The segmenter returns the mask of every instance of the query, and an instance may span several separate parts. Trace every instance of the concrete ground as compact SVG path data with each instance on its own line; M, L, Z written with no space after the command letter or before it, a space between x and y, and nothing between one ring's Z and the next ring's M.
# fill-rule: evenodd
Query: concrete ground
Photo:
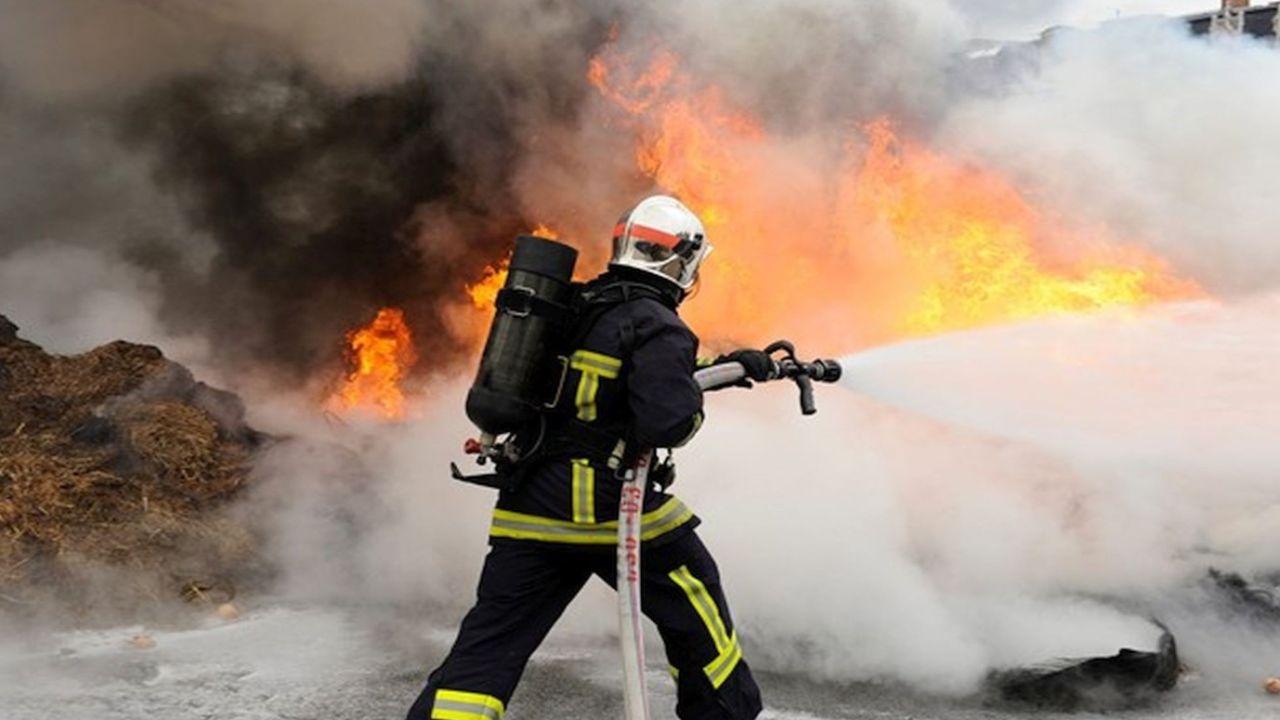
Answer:
M454 629L437 626L405 631L414 623L370 623L345 609L279 605L249 612L234 622L208 620L199 627L146 632L156 643L150 650L132 647L129 640L145 630L135 627L63 633L0 649L0 717L4 720L351 720L400 719L429 671L446 650ZM1027 717L1028 711L967 700L923 696L904 689L865 684L833 685L766 673L758 674L769 707L763 718L923 720ZM568 720L621 717L616 651L608 642L553 639L535 657L507 714L510 720L553 718ZM1256 690L1226 699L1221 692L1199 686L1193 678L1153 707L1110 714L1106 717L1228 719L1275 717L1280 703ZM649 677L656 720L672 719L673 688L662 667L652 662ZM1031 713L1037 717L1099 718L1090 714Z

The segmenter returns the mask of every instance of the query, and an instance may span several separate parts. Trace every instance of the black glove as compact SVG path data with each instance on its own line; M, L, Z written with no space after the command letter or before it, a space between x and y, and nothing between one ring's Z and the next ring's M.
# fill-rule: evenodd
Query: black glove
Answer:
M737 362L742 365L746 372L746 377L752 380L759 381L768 380L773 372L775 364L772 358L761 350L741 349L723 356L717 361L730 361Z

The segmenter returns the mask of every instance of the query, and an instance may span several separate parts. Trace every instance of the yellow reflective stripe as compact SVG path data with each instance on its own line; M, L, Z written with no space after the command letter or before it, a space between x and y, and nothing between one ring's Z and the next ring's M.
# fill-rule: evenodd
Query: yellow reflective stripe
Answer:
M682 447L685 445L699 432L704 420L704 414L700 411L695 414L693 426L690 432L681 440L672 447L674 448Z
M717 358L709 357L697 357L696 360L696 367L703 368L708 367L715 364Z
M504 703L495 697L479 693L441 689L437 691L430 717L434 720L501 720L504 713Z
M728 678L741 660L742 655L736 632L731 634L727 631L717 606L703 583L691 573L687 566L682 566L668 574L672 580L684 590L695 610L702 619L710 634L717 650L717 657L702 668L715 689L719 688Z
M668 671L673 680L678 681L679 675L679 669L671 665L668 665Z
M577 419L586 422L592 422L596 419L598 414L595 401L599 385L599 377L596 373L584 370L581 375L575 399L575 403L578 410Z
M587 459L572 459L572 511L574 523L595 524L594 499L594 486L595 472Z
M576 350L570 358L572 368L580 370L588 370L610 379L617 379L623 363L621 359L586 350Z
M675 529L690 520L693 516L692 510L674 498L657 510L642 517L641 540L649 540L655 538ZM664 513L664 509L669 510Z
M741 660L742 654L735 631L730 640L730 646L721 652L716 659L704 666L704 671L714 688L718 689L728 678Z
M619 376L622 364L620 359L585 350L577 350L570 356L570 366L581 373L575 397L575 404L578 409L577 418L585 422L593 422L597 417L596 397L598 392L600 378L615 379Z
M540 530L535 527L505 524L501 525L495 523L490 529L490 537L579 545L593 545L608 546L616 543L616 531L610 532L574 531L557 529Z
M618 522L614 520L587 525L556 519L496 509L494 513L489 536L494 537L562 543L599 545L610 545L616 543ZM693 511L677 498L672 498L658 508L642 515L641 520L642 527L641 540L650 540L673 530L687 522L693 517Z
M684 590L695 610L703 620L714 642L718 653L724 653L730 646L730 637L725 627L717 606L702 582L692 574L687 565L682 565L669 573L669 577Z

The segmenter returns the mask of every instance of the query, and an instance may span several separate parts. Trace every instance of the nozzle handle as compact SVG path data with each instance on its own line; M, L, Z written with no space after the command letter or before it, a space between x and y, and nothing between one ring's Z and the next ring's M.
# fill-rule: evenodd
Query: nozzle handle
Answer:
M803 415L814 415L817 411L814 396L813 384L811 378L806 375L796 376L795 381L799 389L801 410Z

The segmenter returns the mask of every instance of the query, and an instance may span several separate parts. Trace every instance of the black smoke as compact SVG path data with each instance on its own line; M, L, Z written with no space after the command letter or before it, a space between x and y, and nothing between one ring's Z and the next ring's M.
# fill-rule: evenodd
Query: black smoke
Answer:
M120 125L128 142L159 149L155 181L176 191L193 227L212 238L218 248L207 271L198 275L183 267L183 258L160 244L134 246L132 257L142 265L158 269L166 288L165 319L184 328L199 327L213 340L215 351L231 363L267 361L303 373L334 359L344 331L367 320L380 305L400 306L431 351L448 357L457 348L435 310L443 294L458 292L459 284L501 253L500 246L520 218L495 216L480 207L466 252L452 265L441 264L432 247L419 243L413 213L420 204L443 198L461 202L462 169L432 124L439 103L419 78L353 97L337 95L299 69L241 78L201 76L177 79L143 95L125 114ZM510 140L492 135L489 141L502 145Z
M17 220L0 237L0 261L9 252L62 234L42 231L85 207L83 227L105 216L101 206L122 207L113 189L94 186L84 152L46 128L54 119L91 129L94 142L142 164L138 205L169 207L178 216L164 223L123 222L82 231L79 243L107 249L159 284L159 320L173 332L207 339L214 362L230 371L265 368L284 379L303 380L339 361L345 332L370 320L380 306L402 307L426 359L423 370L444 370L461 357L465 342L445 318L445 306L505 252L514 235L543 219L526 217L509 177L540 126L571 125L586 94L585 61L608 36L613 11L545 0L520 6L528 18L560 17L555 29L536 32L531 43L507 42L490 27L502 14L426 3L433 13L402 76L352 88L258 33L229 34L213 59L160 72L149 67L146 81L117 95L29 100L0 95L0 117L23 117L23 132L42 139L25 168L51 175L26 198L0 206L0 215ZM520 13L508 14L506 34L515 39L529 28ZM22 183L6 186L10 198L19 198ZM47 167L68 165L54 177ZM0 66L0 93L7 75Z

